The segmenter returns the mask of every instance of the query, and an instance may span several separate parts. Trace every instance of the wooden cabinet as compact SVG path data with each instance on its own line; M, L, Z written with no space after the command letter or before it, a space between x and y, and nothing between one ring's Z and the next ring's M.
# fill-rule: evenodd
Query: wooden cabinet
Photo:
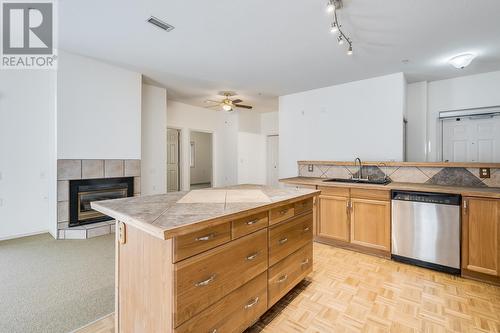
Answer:
M390 251L390 236L391 232L390 227L391 223L390 214L390 201L385 201L351 198L351 229L351 243L384 251Z
M357 188L332 188L320 187L322 193L319 197L319 216L316 237L317 241L360 251L389 257L391 248L390 236L391 230L390 190L369 190Z
M500 200L496 199L486 199L480 198L464 197L462 205L462 274L468 276L481 279L481 278L490 279L487 277L493 277L498 282L500 282L500 265Z
M319 217L318 222L317 235L325 238L349 242L350 238L349 206L349 198L345 197L325 195L320 195L319 200Z

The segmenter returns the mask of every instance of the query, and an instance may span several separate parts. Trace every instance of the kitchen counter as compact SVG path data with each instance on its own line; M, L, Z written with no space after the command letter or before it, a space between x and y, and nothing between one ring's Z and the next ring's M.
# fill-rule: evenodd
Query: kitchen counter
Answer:
M279 189L256 185L238 185L233 187L195 190L188 192L178 192L165 194L94 202L90 204L92 208L119 221L133 226L152 235L161 239L167 239L201 230L207 227L219 225L234 219L239 218L262 211L268 210L274 207L308 198L317 195L319 191L303 189Z
M398 190L433 192L456 194L460 194L463 196L489 198L500 198L500 188L478 187L466 187L448 186L424 184L408 183L403 183L393 182L386 185L349 183L331 182L324 182L325 178L305 177L294 177L290 178L281 179L280 182L295 185L308 185L313 186L336 187L361 188L366 189Z

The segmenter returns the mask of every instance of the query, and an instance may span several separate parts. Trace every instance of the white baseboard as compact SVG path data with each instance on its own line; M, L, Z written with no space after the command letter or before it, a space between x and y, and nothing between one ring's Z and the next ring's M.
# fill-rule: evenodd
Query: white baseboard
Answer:
M49 231L50 230L44 230L36 232L35 232L23 234L19 234L5 237L0 237L0 241L9 240L25 237L37 235L48 233L52 235Z

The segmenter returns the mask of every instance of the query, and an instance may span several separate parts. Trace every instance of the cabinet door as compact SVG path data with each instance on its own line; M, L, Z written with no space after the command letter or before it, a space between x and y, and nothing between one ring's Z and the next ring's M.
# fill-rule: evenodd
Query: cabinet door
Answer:
M462 229L463 234L462 237L462 268L473 271L494 276L500 276L500 251L499 246L500 230L500 200L490 199L473 198L463 197L462 220L463 224Z
M386 251L390 251L390 202L374 200L351 198L351 243Z
M318 231L317 229L318 236L338 240L349 242L349 221L348 217L349 201L348 197L343 197L320 195L319 200L319 216Z

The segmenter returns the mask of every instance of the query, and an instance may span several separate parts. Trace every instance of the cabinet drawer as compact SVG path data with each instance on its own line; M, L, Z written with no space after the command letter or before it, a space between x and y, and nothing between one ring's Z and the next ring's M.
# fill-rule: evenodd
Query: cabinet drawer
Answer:
M269 295L268 300L268 305L272 306L312 271L313 253L312 243L310 243L295 252L269 269L268 292Z
M221 225L204 229L200 231L176 237L174 240L174 262L176 262L200 253L225 243L231 240L231 227L229 223L226 223Z
M313 234L312 221L313 223L313 216L311 211L311 213L298 217L292 220L269 229L269 265L271 266L289 255L309 242L312 242Z
M319 186L318 189L321 190L321 194L324 195L338 196L349 197L350 195L350 189L347 187L333 187Z
M232 227L231 231L233 240L235 239L259 230L268 226L268 212L266 211L261 213L253 215L233 221L232 222Z
M267 269L268 265L267 238L267 229L263 229L252 234L175 264L174 273L174 322L176 327L191 318L223 297L252 279Z
M389 190L385 190L367 189L351 188L351 197L354 198L368 199L379 200L389 201L391 199L390 196L390 192Z
M262 315L267 309L267 274L264 272L254 279L231 293L216 303L212 305L193 318L177 328L175 333L202 332L242 332Z
M311 210L313 209L313 198L308 199L304 200L294 203L294 214L297 215L298 215Z
M269 217L269 225L272 225L281 222L294 216L294 204L289 204L287 205L281 206L270 210Z

